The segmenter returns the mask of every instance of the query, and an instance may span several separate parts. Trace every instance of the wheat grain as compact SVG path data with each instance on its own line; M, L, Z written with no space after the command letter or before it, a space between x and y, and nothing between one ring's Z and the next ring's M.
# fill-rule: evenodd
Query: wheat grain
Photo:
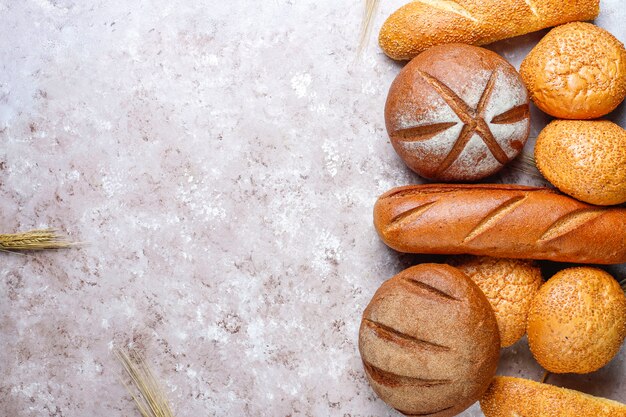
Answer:
M77 243L70 242L57 233L55 229L41 229L21 233L9 234L0 234L0 251L32 251L54 249L63 249L72 247L77 245Z
M131 388L125 383L123 383L133 399L142 417L174 417L166 397L156 379L142 357L134 350L130 350L129 353L119 349L114 352L118 359L123 366L138 394L135 394Z

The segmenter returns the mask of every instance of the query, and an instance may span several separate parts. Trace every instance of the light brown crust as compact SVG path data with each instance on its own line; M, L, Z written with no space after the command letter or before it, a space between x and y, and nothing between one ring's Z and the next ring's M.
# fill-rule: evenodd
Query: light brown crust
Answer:
M577 373L582 374L595 371L606 365L618 352L626 336L626 297L621 287L611 275L600 269L589 267L577 267L562 270L550 279L539 291L532 302L528 318L528 336L529 346L536 360L547 370L553 373Z
M480 401L481 408L486 417L574 417L626 417L626 405L600 397L596 397L572 390L519 378L497 376L493 381L485 395Z
M413 171L426 178L443 181L474 181L494 174L519 153L526 142L530 129L529 100L526 88L516 70L504 59L492 51L469 45L451 44L434 47L421 54L404 67L391 85L385 107L386 128L395 151Z
M576 22L554 28L534 47L521 64L520 72L534 103L543 111L553 116L564 119L591 119L603 116L615 109L626 97L626 50L621 42L607 31L590 23Z
M481 45L573 21L594 19L599 14L599 0L435 0L424 0L410 2L396 11L384 22L379 35L379 43L384 52L393 59L402 60L409 60L432 46L451 43L460 43Z
M541 259L566 262L605 264L617 264L626 262L626 208L607 208L589 205L545 188L498 184L455 185L447 184L428 184L394 188L380 197L374 206L374 225L382 240L389 246L401 252L429 254L465 254L482 255L506 258Z
M536 165L543 175L553 184L563 192L588 203L600 205L614 205L626 202L626 131L614 123L603 120L591 121L555 120L543 129L537 139L534 152Z
M489 303L480 289L459 270L448 265L434 264L422 264L403 271L383 284L376 293L364 312L359 334L359 348L368 380L376 393L391 406L407 415L418 415L438 417L450 417L458 414L479 399L486 389L495 373L499 356L500 343L496 320Z
M507 347L512 345L522 338L526 331L526 323L529 309L532 301L543 282L540 268L533 261L514 259L507 259L487 257L460 256L450 258L448 263L459 269L475 282L485 295L493 308L497 319L501 342L501 347Z

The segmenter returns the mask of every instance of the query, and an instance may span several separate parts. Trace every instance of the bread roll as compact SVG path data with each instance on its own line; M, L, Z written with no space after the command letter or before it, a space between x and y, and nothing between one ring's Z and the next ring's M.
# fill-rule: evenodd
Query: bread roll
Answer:
M612 111L623 101L626 94L626 51L623 44L607 31L589 23L576 22L554 28L534 47L521 64L520 72L535 104L543 111L553 116L565 119L589 119L601 117Z
M432 46L451 43L460 43L481 45L573 21L594 19L599 14L599 0L423 0L412 2L400 8L389 17L382 26L379 37L379 43L384 52L393 59L402 60L411 59Z
M552 373L575 373L582 374L595 371L606 365L618 352L626 336L626 297L623 290L612 276L600 269L589 267L577 267L563 270L552 277L539 291L532 302L528 318L528 341L531 352L540 365Z
M586 204L548 189L514 185L494 184L460 185L429 184L395 188L380 197L374 206L374 224L382 240L391 247L402 252L430 254L468 254L510 258L543 259L565 262L616 264L626 262L626 208L605 208Z
M572 390L519 378L497 376L493 381L485 395L480 401L480 405L485 417L586 417L626 417L626 405L600 397L596 397Z
M426 178L448 181L472 181L494 174L519 153L528 138L530 126L528 94L520 76L512 66L497 54L483 48L459 44L436 46L421 54L404 67L391 85L385 108L386 128L397 153L411 169Z
M445 417L457 415L481 397L495 374L499 355L500 342L496 320L493 311L481 290L459 270L448 265L432 264L422 264L405 270L384 283L376 293L364 312L359 334L359 347L367 378L375 392L388 404L406 415Z
M543 175L553 184L563 192L588 203L600 205L612 205L626 202L626 130L611 122L602 120L592 121L555 120L542 130L537 139L534 152L536 165Z
M532 301L543 282L540 268L532 261L515 259L506 259L487 257L459 256L449 258L448 263L465 273L484 293L494 310L498 325L502 348L513 345L526 334L526 323L529 309Z

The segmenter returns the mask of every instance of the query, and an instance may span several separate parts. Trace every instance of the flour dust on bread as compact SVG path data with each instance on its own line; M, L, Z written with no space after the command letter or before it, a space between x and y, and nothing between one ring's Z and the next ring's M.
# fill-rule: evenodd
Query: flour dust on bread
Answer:
M395 150L410 168L425 178L450 181L472 181L494 174L519 153L528 138L530 123L527 91L515 69L502 58L493 52L473 46L456 44L435 47L418 56L403 68L390 87L385 109L386 127Z

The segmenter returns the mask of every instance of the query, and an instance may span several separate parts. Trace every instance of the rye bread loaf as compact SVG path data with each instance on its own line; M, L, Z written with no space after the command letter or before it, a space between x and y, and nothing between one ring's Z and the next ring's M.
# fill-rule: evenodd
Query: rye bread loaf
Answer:
M480 289L459 270L448 265L434 264L422 264L405 270L384 283L378 290L364 312L359 334L359 347L367 378L375 392L388 404L404 414L437 417L448 417L457 415L480 398L487 388L495 373L499 357L500 343L496 319L490 304Z

